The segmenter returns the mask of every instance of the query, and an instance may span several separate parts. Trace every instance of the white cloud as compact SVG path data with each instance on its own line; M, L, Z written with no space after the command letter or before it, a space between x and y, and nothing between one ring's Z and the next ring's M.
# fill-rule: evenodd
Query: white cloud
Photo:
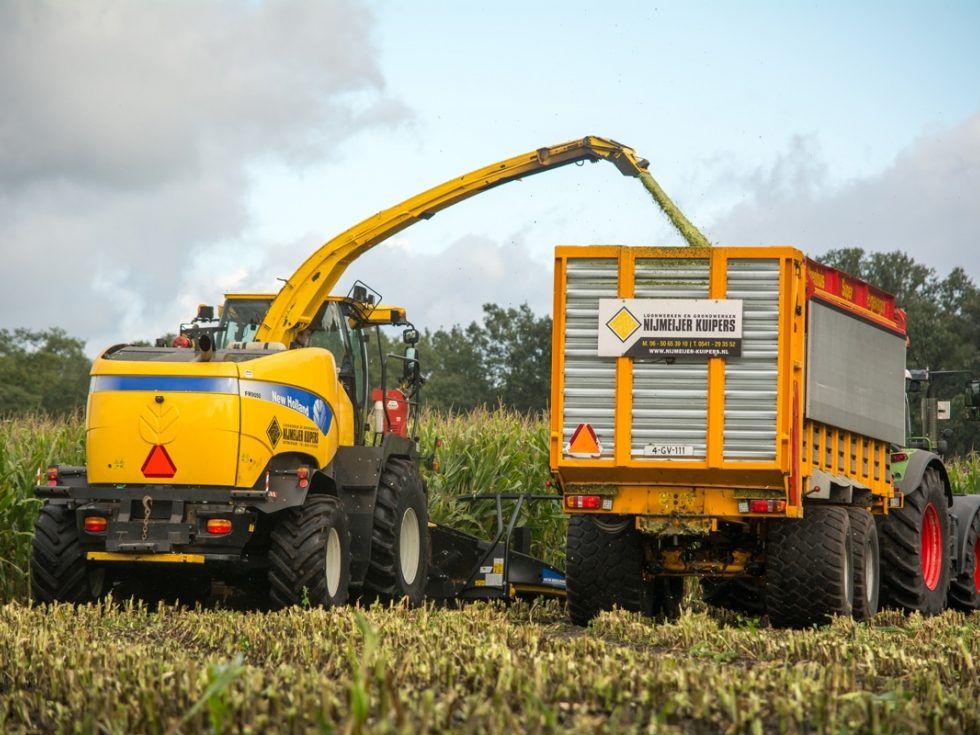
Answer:
M338 142L367 127L397 124L408 116L401 103L386 96L373 42L374 17L356 0L244 3L175 1L160 3L114 0L97 3L21 2L0 3L0 244L4 265L0 279L0 326L59 327L91 341L90 350L114 341L154 337L137 329L175 330L177 322L192 315L177 312L180 304L209 296L180 288L228 282L227 273L194 273L214 245L239 242L248 225L248 166L257 159L281 160L295 167L327 157Z
M958 125L920 137L900 153L890 167L876 175L851 181L834 189L827 186L827 171L813 138L796 138L771 169L758 171L733 183L747 193L745 199L707 228L711 241L729 244L792 244L815 256L834 248L859 247L867 251L903 251L943 275L958 265L977 283L980 279L980 113Z

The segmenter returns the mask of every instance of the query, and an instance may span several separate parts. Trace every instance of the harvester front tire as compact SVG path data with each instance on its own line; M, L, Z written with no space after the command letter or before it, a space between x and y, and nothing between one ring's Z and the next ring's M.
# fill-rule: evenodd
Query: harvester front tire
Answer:
M873 516L866 508L851 507L847 509L850 523L853 558L853 577L854 581L853 602L853 617L859 621L868 621L877 613L880 593L880 556L877 530Z
M350 534L348 520L338 500L332 496L310 495L303 506L285 511L272 532L270 542L268 579L270 604L278 609L296 605L308 605L316 607L330 607L342 605L347 601L350 581Z
M899 608L909 612L918 611L925 615L936 615L944 609L949 583L951 564L949 552L950 525L943 483L936 469L927 469L917 490L905 496L905 507L890 511L888 515L880 519L878 529L881 548L881 587L883 607Z
M833 614L851 616L853 603L853 559L850 523L847 509L834 506L811 506L806 508L803 519L775 521L769 525L767 544L767 610L771 624L776 627L803 627L825 623Z
M375 509L370 561L364 585L367 595L383 602L407 600L411 607L421 604L425 591L428 571L428 524L425 486L415 463L404 458L391 458L387 462L380 479Z
M647 583L643 580L643 552L641 534L635 529L635 519L630 516L603 516L601 520L591 515L572 515L569 520L566 550L566 586L568 607L572 623L584 626L600 612L617 607L650 615L653 611Z
M973 515L972 523L966 533L966 543L965 558L962 572L951 581L948 598L951 607L968 612L974 610L980 609L980 511Z
M86 553L80 542L74 511L66 507L47 503L42 506L35 524L30 565L32 600L37 603L52 603L56 602L83 603L99 599L107 590L107 577L104 569L90 567L86 561Z

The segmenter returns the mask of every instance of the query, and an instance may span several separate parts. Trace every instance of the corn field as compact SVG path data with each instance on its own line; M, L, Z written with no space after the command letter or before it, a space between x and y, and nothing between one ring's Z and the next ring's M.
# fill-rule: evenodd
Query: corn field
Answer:
M569 627L559 604L470 605L461 609L382 607L252 613L161 607L152 613L141 603L106 602L94 606L34 608L15 603L0 608L0 723L6 732L152 733L203 732L437 733L442 732L584 733L605 732L700 733L970 733L980 732L980 638L977 621L952 611L931 619L884 612L868 625L841 618L823 628L775 633L692 610L669 624L622 612L604 613L587 629Z
M793 631L763 629L757 619L708 608L690 593L679 618L668 623L620 611L602 614L586 629L571 626L559 603L471 604L461 608L349 607L327 610L296 608L275 612L149 607L144 602L106 600L96 605L32 607L27 603L27 570L31 532L38 505L31 492L37 470L51 462L80 465L84 460L84 429L80 418L61 423L36 418L0 423L0 615L0 729L6 732L155 733L206 732L366 732L939 733L980 732L980 614L947 613L931 618L884 611L867 624L840 617L822 628ZM492 492L547 492L547 422L510 413L485 411L466 415L426 416L420 428L424 448L433 449L438 470L426 471L432 520L486 536L494 531L493 507L456 502L455 496ZM530 506L522 520L536 535L535 553L561 563L565 528L557 505L544 501ZM973 456L950 466L958 491L976 493L980 462Z

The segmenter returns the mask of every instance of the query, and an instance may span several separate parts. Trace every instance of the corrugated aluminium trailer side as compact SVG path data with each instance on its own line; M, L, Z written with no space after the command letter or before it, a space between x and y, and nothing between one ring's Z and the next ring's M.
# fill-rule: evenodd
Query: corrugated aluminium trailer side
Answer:
M886 498L893 494L887 473L887 442L893 440L896 423L894 411L876 422L873 409L880 404L902 404L902 384L872 366L878 358L894 366L897 346L904 348L904 333L893 298L807 260L799 250L787 247L653 248L610 246L560 247L556 249L552 395L551 464L567 492L588 492L604 496L603 509L613 513L695 518L740 516L739 501L750 497L785 500L784 515L799 516L804 493L837 491L840 486ZM740 320L738 346L726 356L695 354L609 356L609 342L635 352L645 325L647 298L700 310L737 309ZM836 335L848 337L842 352L834 349ZM868 356L868 364L853 361L854 353ZM863 341L863 352L854 352L852 341ZM711 524L702 524L691 531L711 531Z

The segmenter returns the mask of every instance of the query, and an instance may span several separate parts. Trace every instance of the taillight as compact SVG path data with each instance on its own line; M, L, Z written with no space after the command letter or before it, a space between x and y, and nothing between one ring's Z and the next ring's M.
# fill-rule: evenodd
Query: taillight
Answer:
M83 520L83 527L86 532L91 533L102 533L106 531L107 527L107 519L102 516L86 516Z
M299 487L306 488L309 484L309 477L310 471L308 467L299 467L296 471Z
M48 467L46 472L47 484L49 486L54 486L58 485L59 479L59 469L55 466Z
M909 455L904 452L895 452L891 454L891 461L895 463L903 462L909 459Z
M604 504L602 496L596 495L567 495L565 498L565 506L569 509L596 510L601 509L611 509L612 505L612 498L607 498Z
M226 535L232 532L232 521L228 519L220 518L207 519L206 529L209 534L216 535Z
M738 509L740 513L783 513L786 509L786 501L782 499L750 499L738 501Z

